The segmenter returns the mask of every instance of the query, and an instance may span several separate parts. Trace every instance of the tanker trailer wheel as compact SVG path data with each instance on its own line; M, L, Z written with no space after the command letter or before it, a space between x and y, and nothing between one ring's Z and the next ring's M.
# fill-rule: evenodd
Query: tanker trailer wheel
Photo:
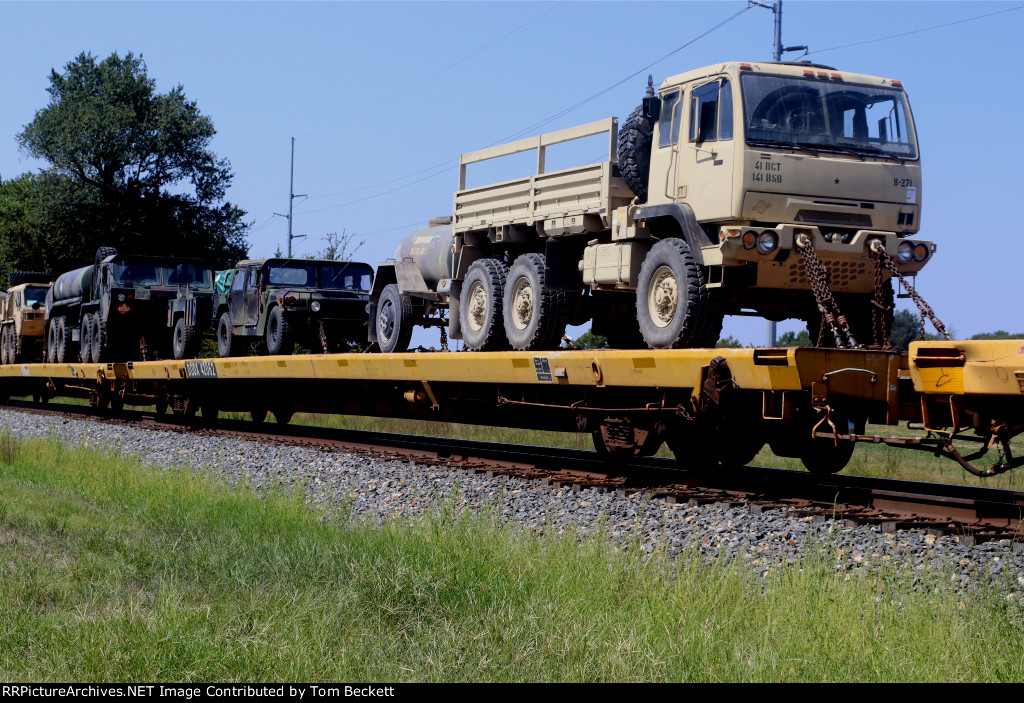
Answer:
M504 332L513 349L525 351L557 349L565 332L566 322L565 293L550 291L545 284L545 257L539 254L530 253L519 256L507 273L503 307Z
M645 258L639 276L637 294L637 318L641 334L650 348L680 348L714 346L721 331L723 316L716 299L707 287L701 267L696 264L685 241L678 238L667 238L655 244Z
M396 284L387 284L381 293L377 307L377 313L375 322L378 344L382 353L400 353L408 350L413 327L413 309L411 303L402 296Z
M639 204L647 201L653 129L653 121L643 115L643 106L635 109L619 127L617 141L617 161L622 178L637 197Z
M270 355L288 355L294 353L294 341L291 326L285 317L282 306L275 306L268 316L265 334L267 350Z
M223 358L236 356L239 349L239 343L234 334L232 321L229 312L224 312L219 319L217 327L217 341L218 355Z
M505 349L508 345L503 320L503 301L508 271L508 266L498 259L489 258L476 261L470 266L463 283L463 290L459 310L464 342L467 349L477 351L489 351Z
M92 338L94 334L94 323L92 314L86 314L83 319L80 338L82 363L90 363L92 360Z
M179 317L174 327L172 335L172 353L175 360L194 358L198 356L199 337L194 326L189 326L185 324L184 317Z

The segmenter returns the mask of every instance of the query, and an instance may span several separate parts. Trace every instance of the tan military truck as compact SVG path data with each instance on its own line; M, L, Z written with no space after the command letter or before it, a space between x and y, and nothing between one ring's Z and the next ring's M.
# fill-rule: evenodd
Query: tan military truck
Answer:
M43 360L45 312L46 298L50 285L51 275L47 273L33 272L12 272L9 276L10 289L0 297L0 364L10 364L28 362L39 362Z
M892 317L892 269L915 275L935 252L933 243L914 239L921 219L921 167L911 111L901 82L807 63L723 63L667 78L655 94L649 78L647 96L621 127L612 118L462 155L453 216L411 233L399 244L394 263L380 265L369 305L371 338L386 352L406 347L412 324L436 324L448 306L448 335L471 349L543 349L558 346L566 325L592 321L594 333L608 336L611 346L664 348L710 346L718 339L724 314L759 315L771 320L806 319L814 337L824 325L823 344L845 346L871 344ZM466 169L475 163L532 150L538 155L536 172L516 180L466 188ZM546 147L596 135L607 137L608 159L551 173L545 170Z

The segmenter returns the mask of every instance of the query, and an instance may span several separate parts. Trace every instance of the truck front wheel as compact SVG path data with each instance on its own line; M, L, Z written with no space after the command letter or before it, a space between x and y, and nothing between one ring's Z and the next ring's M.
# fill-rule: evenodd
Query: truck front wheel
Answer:
M550 291L545 284L545 257L539 254L531 253L519 256L508 271L503 304L504 329L508 340L513 349L527 351L553 349L558 347L566 327L565 293Z
M503 304L508 268L505 263L497 259L488 258L476 261L470 266L463 283L459 312L464 342L467 349L477 351L488 351L505 349L508 345L503 320Z
M640 332L650 348L684 348L714 346L721 331L723 315L712 293L708 290L702 268L696 264L685 241L678 238L667 238L655 244L645 258L639 276L637 294L637 316Z
M220 357L232 357L236 355L238 346L233 331L233 325L229 312L224 312L219 319L217 329L217 341L218 353Z
M0 364L6 365L12 363L9 353L9 331L8 327L3 327L0 333Z
M287 320L281 307L276 305L271 311L267 318L266 337L266 343L269 355L286 355L294 353L294 341L291 327Z

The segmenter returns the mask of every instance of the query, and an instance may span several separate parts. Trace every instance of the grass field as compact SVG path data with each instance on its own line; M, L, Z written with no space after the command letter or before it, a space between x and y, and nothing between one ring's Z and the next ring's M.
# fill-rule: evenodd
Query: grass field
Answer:
M0 680L147 681L257 680L468 681L1020 681L1024 676L1024 636L1020 605L991 590L960 599L952 592L919 593L897 572L844 581L831 572L829 544L816 546L803 564L773 568L763 580L738 564L711 563L691 555L672 564L618 548L601 536L579 541L511 531L483 515L436 515L413 525L365 526L347 516L314 512L298 495L264 494L227 486L211 474L150 469L133 460L43 441L22 442L0 437Z

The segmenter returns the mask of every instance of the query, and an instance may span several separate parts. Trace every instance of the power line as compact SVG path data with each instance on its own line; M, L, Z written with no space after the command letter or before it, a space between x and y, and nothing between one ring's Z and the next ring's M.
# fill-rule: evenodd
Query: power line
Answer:
M817 50L805 52L802 56L858 46L933 30L973 21L1023 9L1024 5L1019 5L1014 7L981 15L923 28L885 36L863 41Z
M641 68L592 95L540 121L523 128L514 133L488 145L488 147L512 141L526 134L534 133L538 129L580 108L669 58L742 15L752 7L748 6L715 25L660 58ZM344 203L301 213L310 214L348 206L391 193L440 175L456 165L458 159L452 159L436 166L446 166L443 170L388 190ZM365 190L387 183L401 180L432 169L423 170L371 186L366 186L354 190Z

